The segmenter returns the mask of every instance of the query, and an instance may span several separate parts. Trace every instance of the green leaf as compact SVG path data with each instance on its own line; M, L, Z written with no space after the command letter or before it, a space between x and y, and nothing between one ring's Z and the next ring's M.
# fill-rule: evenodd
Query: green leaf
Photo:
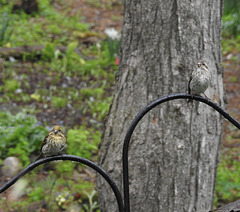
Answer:
M66 53L68 55L73 53L77 47L78 43L79 42L72 42L68 45Z

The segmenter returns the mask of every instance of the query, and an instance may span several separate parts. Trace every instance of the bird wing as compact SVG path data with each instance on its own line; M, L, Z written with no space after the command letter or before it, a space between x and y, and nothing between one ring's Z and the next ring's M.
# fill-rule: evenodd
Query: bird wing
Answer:
M42 153L42 149L44 145L45 145L50 134L50 133L46 135L42 142L41 149L40 149Z

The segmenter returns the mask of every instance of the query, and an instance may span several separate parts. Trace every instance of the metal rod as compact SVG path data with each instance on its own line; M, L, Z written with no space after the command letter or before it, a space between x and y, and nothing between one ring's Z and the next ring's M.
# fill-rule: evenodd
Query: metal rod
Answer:
M129 180L128 159L128 153L130 140L133 133L136 127L139 122L144 116L147 113L155 107L165 102L170 101L176 99L193 99L204 103L215 109L217 111L229 121L239 129L240 129L240 123L222 108L214 102L200 96L187 94L188 93L177 93L179 94L174 94L162 97L154 101L148 105L139 112L131 123L129 127L124 140L122 156L123 171L124 203L125 206L124 211L126 212L130 212L130 207L129 186Z
M61 155L57 156L52 156L41 159L36 161L32 163L3 185L0 189L0 193L1 193L7 189L12 185L20 178L29 172L36 167L44 163L45 163L56 160L69 160L78 162L86 165L90 167L96 171L107 181L115 195L118 204L118 208L120 212L124 212L124 209L122 197L120 192L118 188L114 182L110 177L102 168L91 161L84 158L72 155Z

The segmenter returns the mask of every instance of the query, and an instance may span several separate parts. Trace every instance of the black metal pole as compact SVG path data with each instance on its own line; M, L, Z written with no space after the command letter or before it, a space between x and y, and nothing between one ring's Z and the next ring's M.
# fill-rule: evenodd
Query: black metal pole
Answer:
M78 162L86 165L90 167L96 171L107 181L111 188L114 193L117 200L118 206L120 212L124 212L124 209L122 197L120 192L118 188L114 182L110 177L102 168L91 161L84 158L72 155L61 155L57 156L54 156L48 157L35 161L25 168L19 173L6 183L0 188L0 193L1 193L7 189L12 185L20 178L29 172L36 167L44 163L46 163L55 160L69 160Z
M125 208L124 209L125 212L130 212L130 207L129 186L129 181L128 160L128 153L130 140L135 128L139 122L144 116L145 114L155 107L165 102L170 101L176 99L193 99L204 103L215 109L229 121L239 129L240 129L240 123L229 114L222 108L212 101L207 99L200 96L193 96L189 94L183 93L177 93L179 94L174 94L162 97L154 101L148 105L139 112L134 119L130 125L127 132L124 140L122 156L123 171L124 201Z

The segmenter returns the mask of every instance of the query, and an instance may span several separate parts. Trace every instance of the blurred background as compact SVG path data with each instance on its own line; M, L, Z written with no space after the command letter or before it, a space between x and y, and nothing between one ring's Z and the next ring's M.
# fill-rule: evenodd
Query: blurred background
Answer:
M1 186L24 167L37 158L43 138L55 124L62 126L68 141L68 148L67 153L84 157L93 161L97 161L98 149L101 139L103 124L112 100L115 77L119 62L118 54L123 16L123 4L121 0L5 0L0 0L0 163L1 169L0 182ZM66 161L52 163L39 167L31 172L2 194L0 199L1 211L99 211L97 196L95 189L95 173L90 169L76 163ZM225 0L223 19L222 46L224 71L224 81L228 103L226 107L228 112L240 121L240 0ZM220 206L240 198L240 181L238 176L240 171L239 154L240 131L225 121L220 160L217 177L214 207Z

